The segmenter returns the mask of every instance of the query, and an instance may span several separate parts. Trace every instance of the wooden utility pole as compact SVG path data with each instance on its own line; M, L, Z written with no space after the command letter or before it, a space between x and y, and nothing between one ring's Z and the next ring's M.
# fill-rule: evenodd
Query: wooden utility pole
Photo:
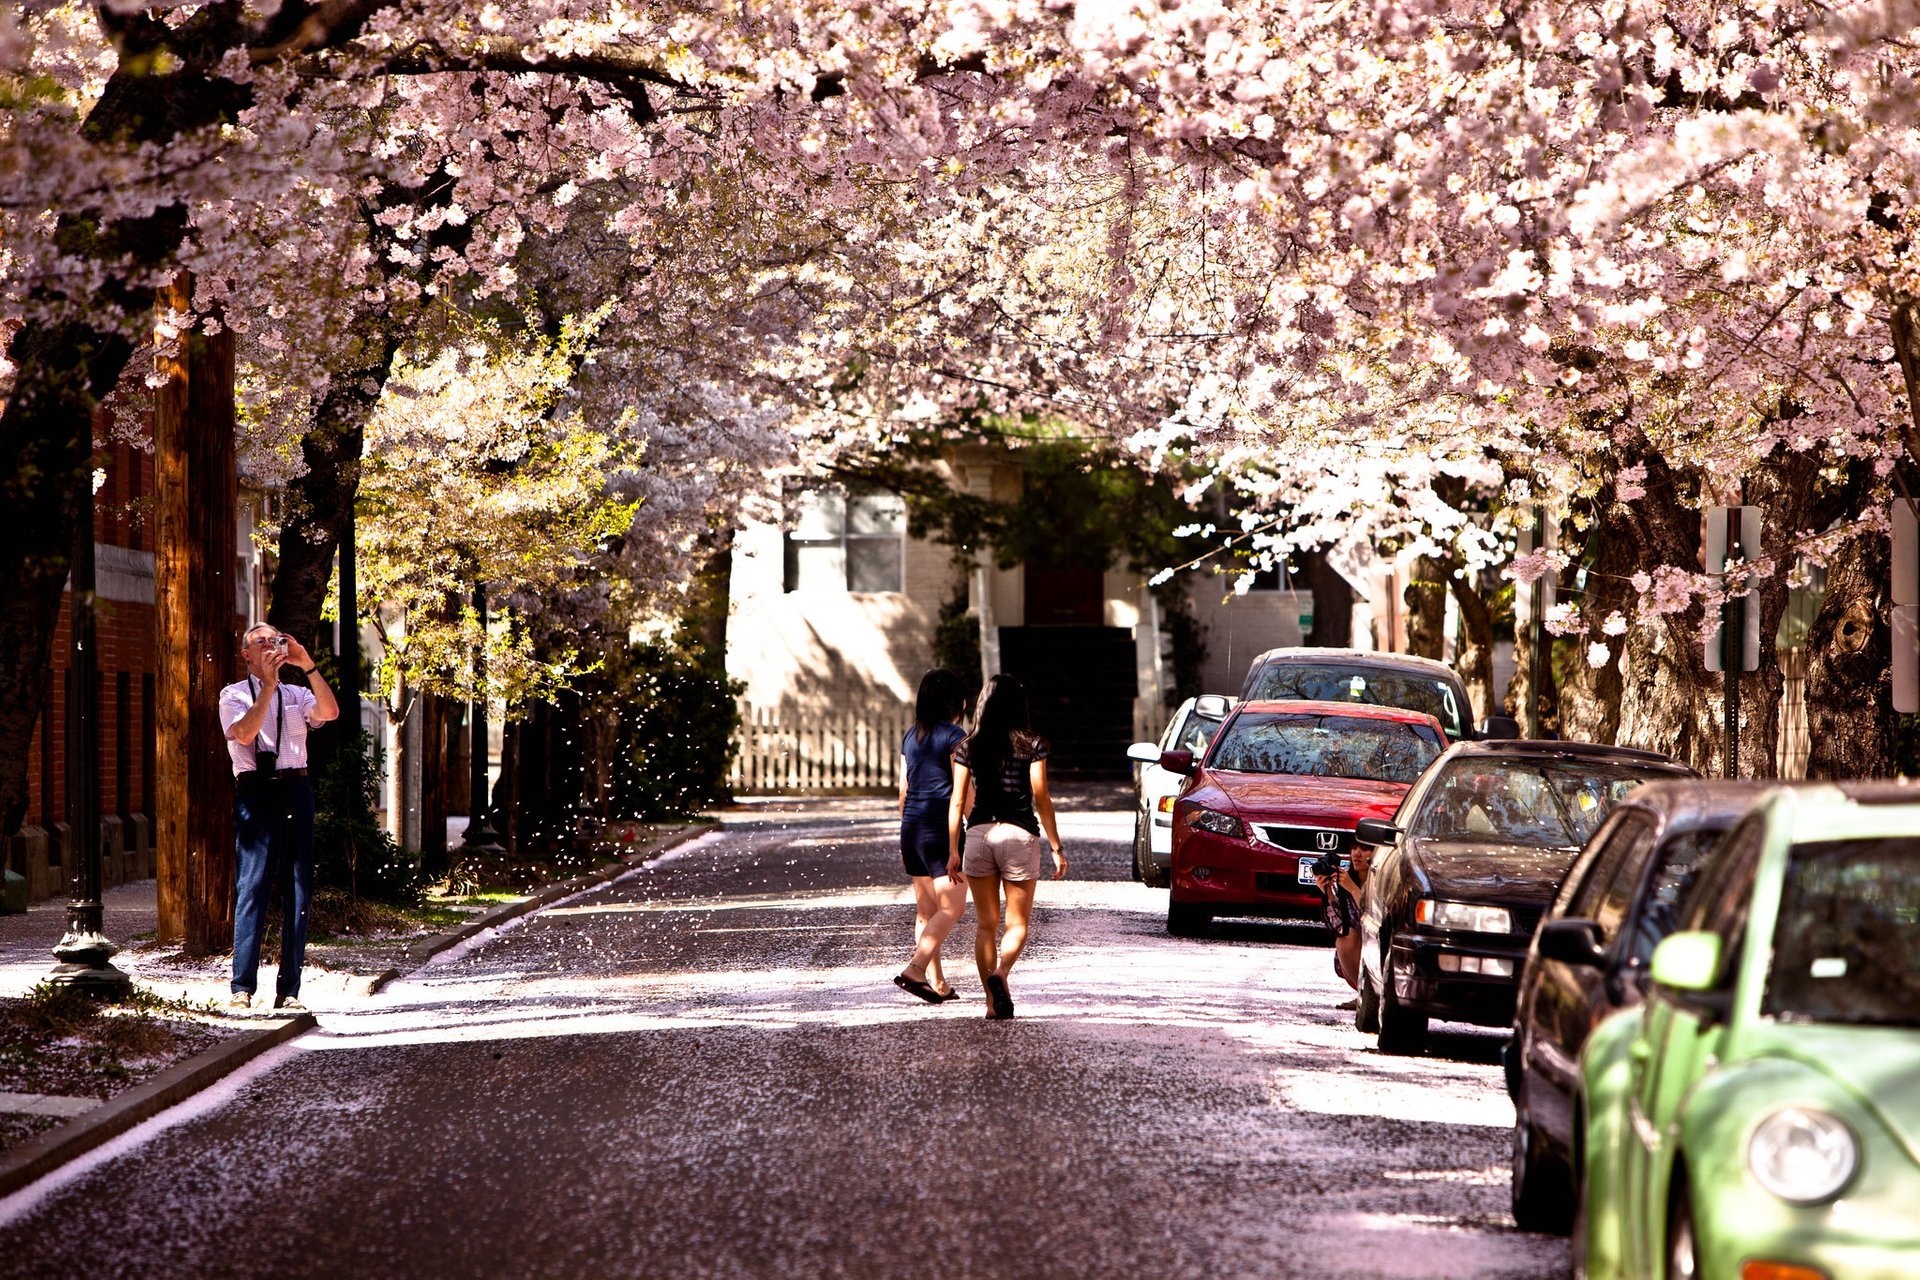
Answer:
M231 766L218 716L218 692L232 677L236 659L236 492L233 334L224 328L218 334L190 333L157 362L166 383L156 392L154 417L156 530L155 578L157 639L156 860L159 939L181 942L191 956L217 952L231 945L234 865ZM183 274L160 294L159 305L183 313L191 297L190 278Z

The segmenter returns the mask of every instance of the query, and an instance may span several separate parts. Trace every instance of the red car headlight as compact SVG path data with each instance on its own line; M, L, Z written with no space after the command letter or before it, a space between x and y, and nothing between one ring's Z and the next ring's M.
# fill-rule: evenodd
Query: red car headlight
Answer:
M1238 818L1226 813L1202 808L1195 808L1189 812L1187 819L1188 827L1227 837L1244 838L1246 833L1244 825Z

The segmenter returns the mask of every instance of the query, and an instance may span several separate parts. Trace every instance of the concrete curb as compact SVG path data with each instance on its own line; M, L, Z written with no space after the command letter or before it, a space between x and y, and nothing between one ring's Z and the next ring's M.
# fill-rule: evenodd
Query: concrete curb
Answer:
M0 1198L18 1190L218 1081L267 1050L314 1028L318 1022L308 1013L226 1040L170 1068L153 1079L104 1102L101 1106L0 1155Z
M545 887L524 899L496 907L456 927L413 943L407 951L408 970L390 969L365 979L364 995L376 993L397 978L425 966L435 956L488 929L533 912L557 900L610 881L683 844L721 828L719 823L708 822L694 825L671 834L603 868ZM355 994L362 994L356 981Z

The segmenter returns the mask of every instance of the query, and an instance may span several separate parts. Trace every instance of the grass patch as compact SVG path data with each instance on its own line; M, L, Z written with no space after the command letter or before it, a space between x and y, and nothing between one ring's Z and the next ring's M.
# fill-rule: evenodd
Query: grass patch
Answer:
M217 1040L224 1033L212 1026L213 1005L163 998L138 987L124 1003L102 1004L73 988L43 982L21 999L0 999L0 1091L105 1098Z

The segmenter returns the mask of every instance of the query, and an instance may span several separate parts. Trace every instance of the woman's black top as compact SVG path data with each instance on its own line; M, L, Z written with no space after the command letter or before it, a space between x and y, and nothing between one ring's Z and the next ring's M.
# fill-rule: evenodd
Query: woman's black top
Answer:
M1035 835L1040 835L1040 825L1034 809L1030 768L1033 761L1046 759L1050 751L1049 743L1036 735L1017 732L1000 755L997 768L973 771L974 801L968 819L969 827L994 822L1006 822L1020 827ZM967 738L954 749L953 761L972 770L973 738Z

